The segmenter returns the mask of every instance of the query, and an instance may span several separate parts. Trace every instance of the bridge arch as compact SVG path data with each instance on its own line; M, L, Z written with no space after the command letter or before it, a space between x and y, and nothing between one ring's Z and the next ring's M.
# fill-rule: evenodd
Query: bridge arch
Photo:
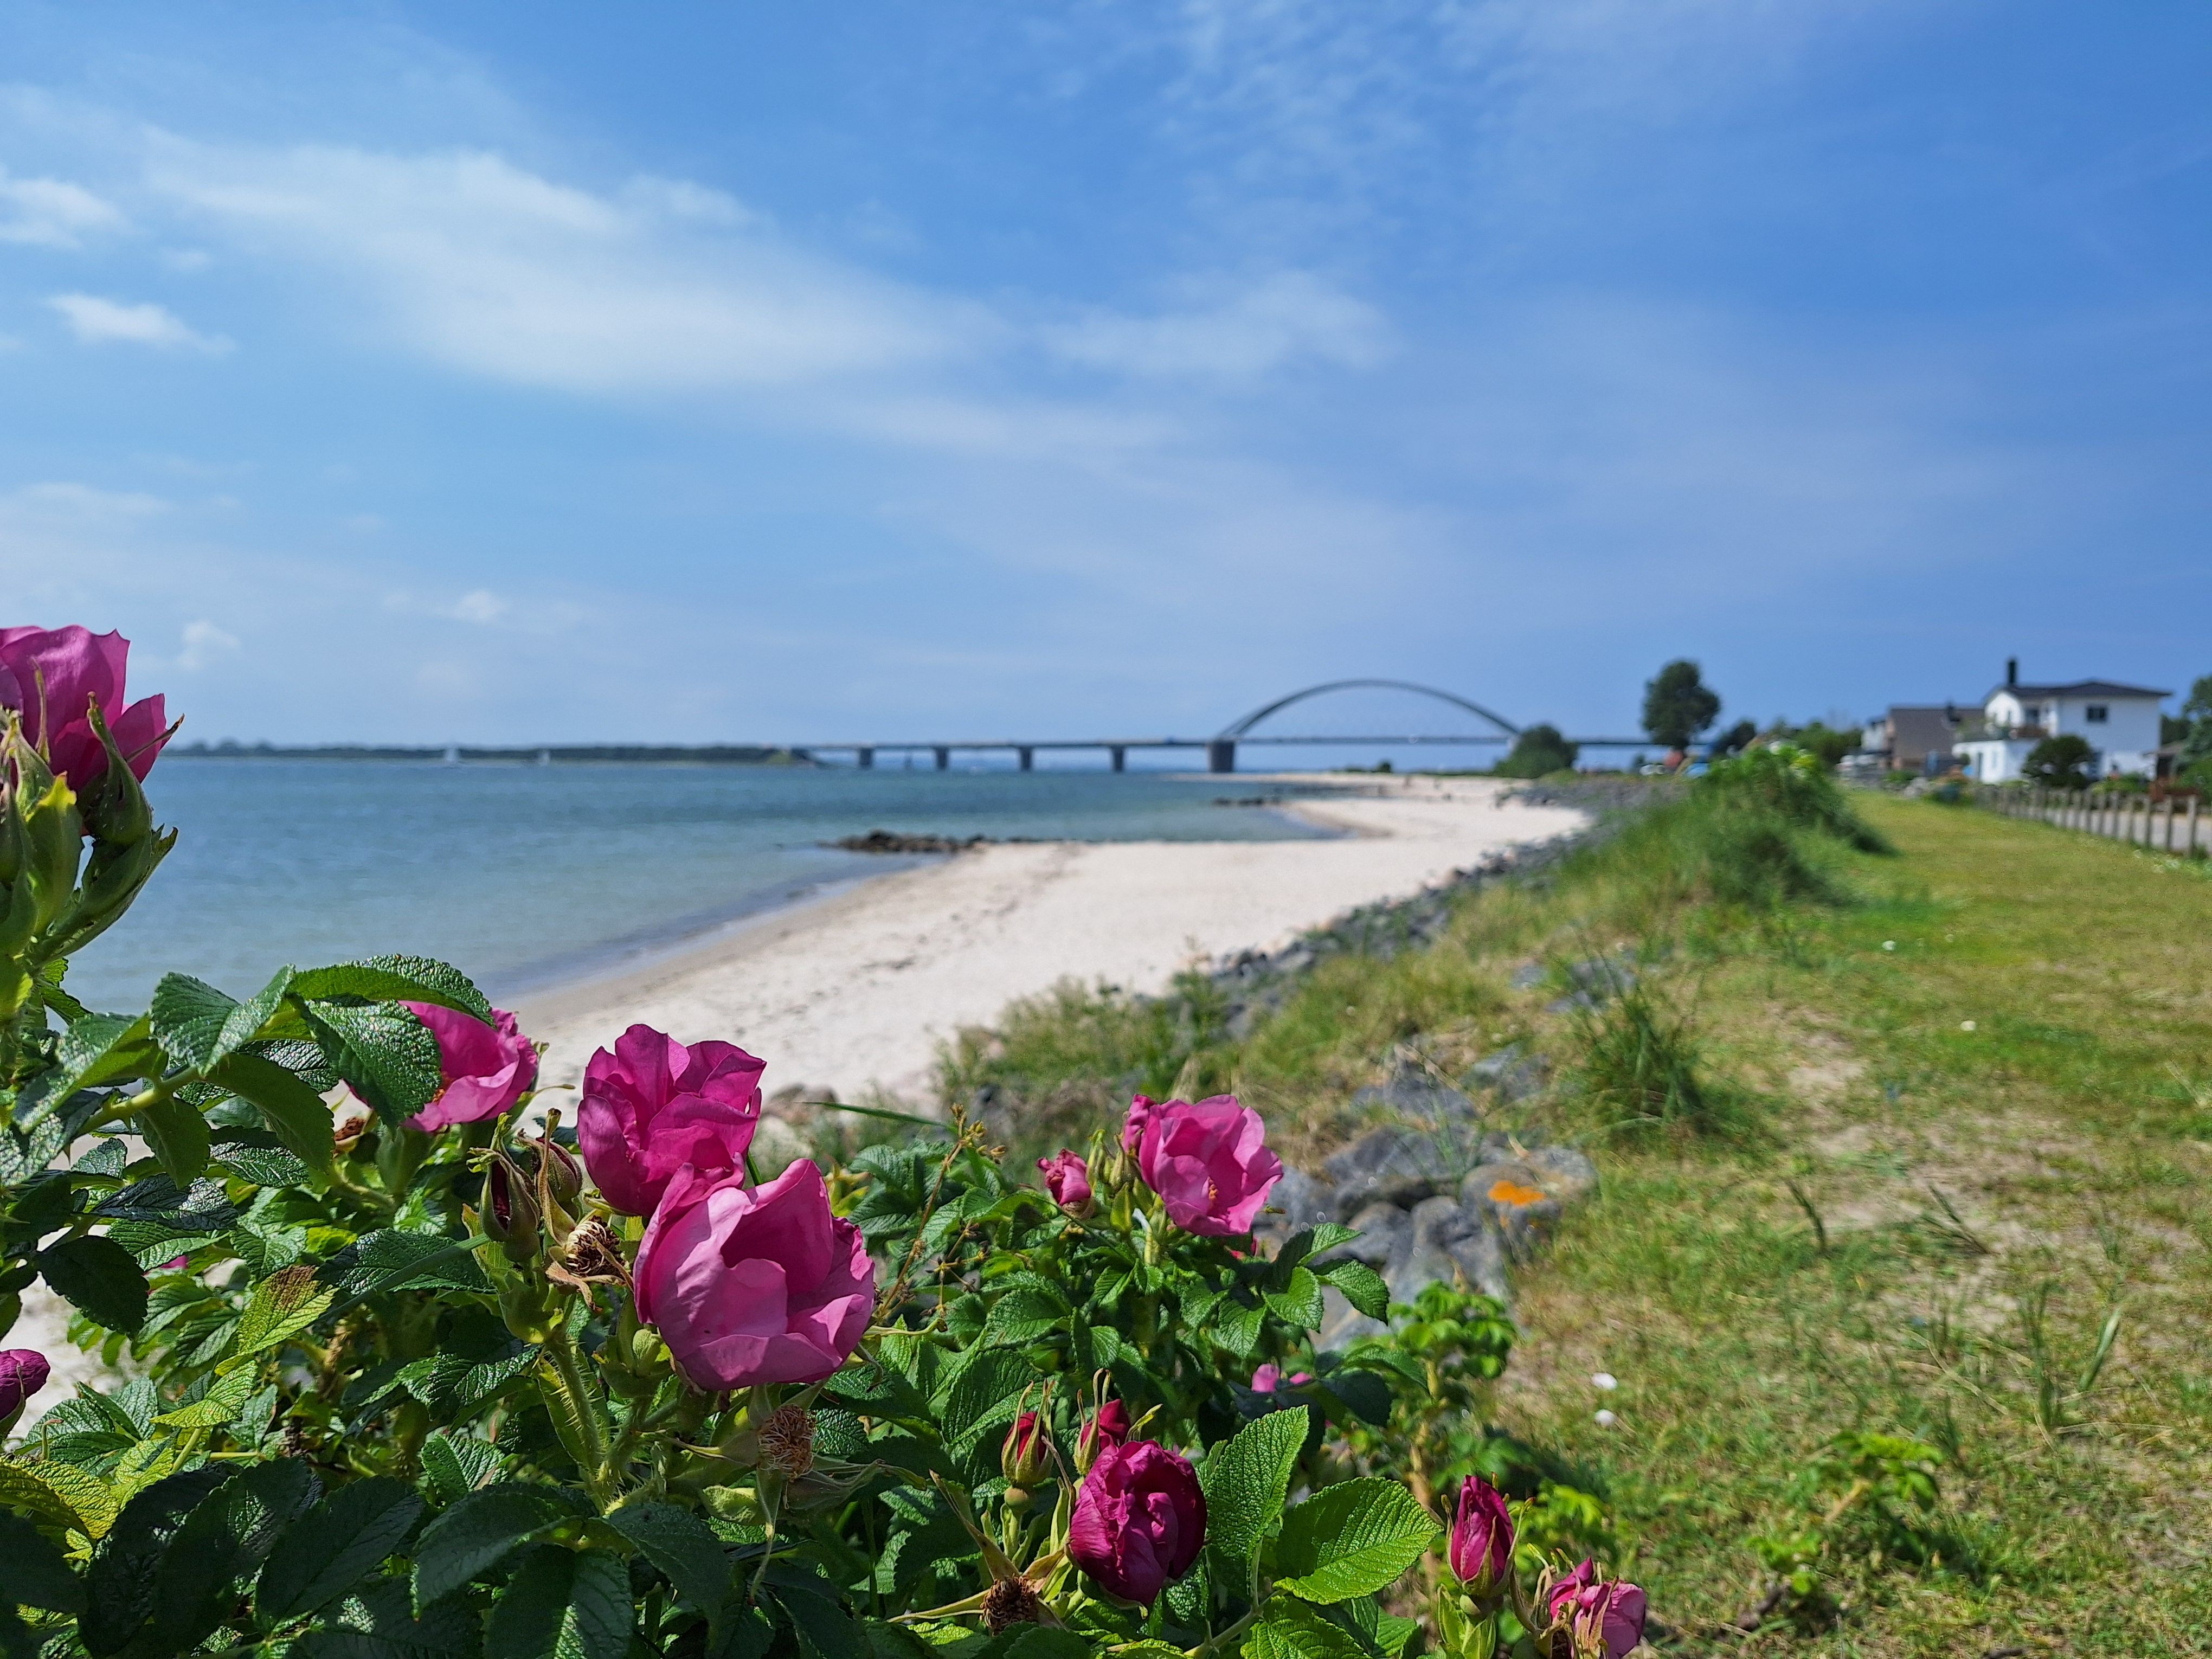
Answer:
M1287 708L1310 698L1340 690L1358 689L1384 689L1411 692L1445 702L1489 722L1506 736L1518 738L1522 729L1492 711L1471 701L1436 688L1395 679L1363 678L1338 680L1307 687L1270 702L1228 726L1218 734L1215 741L1231 741L1248 733L1261 721Z

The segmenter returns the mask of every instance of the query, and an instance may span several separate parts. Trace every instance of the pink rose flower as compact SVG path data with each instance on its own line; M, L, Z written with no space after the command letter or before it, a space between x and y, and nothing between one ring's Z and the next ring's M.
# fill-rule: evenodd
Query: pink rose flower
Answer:
M79 625L49 630L27 626L0 628L0 705L22 712L25 736L41 749L52 769L81 795L107 768L106 752L89 725L88 708L94 700L133 775L143 781L167 738L164 699L159 695L127 705L125 683L129 642L116 632L97 636Z
M811 1161L800 1159L765 1186L748 1191L737 1174L713 1176L686 1167L669 1181L637 1253L634 1275L638 1316L659 1329L679 1371L697 1389L712 1392L770 1383L811 1383L834 1374L859 1344L872 1312L876 1275L858 1226L833 1215L823 1173Z
M1553 1622L1571 1625L1579 1651L1599 1646L1608 1659L1623 1659L1641 1643L1646 1613L1646 1595L1639 1587L1624 1581L1601 1581L1591 1559L1585 1559L1567 1577L1553 1585L1548 1596L1548 1613Z
M1505 1498L1480 1476L1470 1476L1462 1486L1457 1511L1450 1530L1448 1552L1451 1569L1469 1592L1478 1598L1487 1597L1505 1582L1512 1568L1514 1531Z
M428 1133L495 1118L510 1109L537 1082L539 1059L534 1045L520 1031L513 1013L493 1009L494 1024L488 1025L471 1015L429 1003L403 1003L432 1032L439 1048L441 1084L437 1094L408 1123L410 1127Z
M579 1114L578 1140L588 1170L610 1206L626 1214L651 1215L676 1171L685 1165L705 1176L741 1171L761 1114L763 1061L727 1042L708 1040L687 1046L641 1023L618 1037L612 1052L601 1048L586 1066Z
M43 1353L28 1348L0 1352L0 1420L12 1419L46 1383L52 1368Z
M1271 1364L1262 1364L1254 1372L1250 1383L1251 1389L1256 1393L1273 1393L1285 1387L1285 1380L1279 1368ZM1303 1371L1291 1374L1287 1380L1288 1386L1295 1388L1311 1382L1312 1375Z
M1086 1473L1103 1450L1121 1446L1127 1439L1131 1425L1131 1417L1126 1403L1117 1400L1106 1401L1078 1434L1076 1462L1079 1473Z
M1280 1159L1265 1146L1265 1126L1259 1115L1229 1096L1215 1097L1194 1103L1174 1100L1158 1104L1139 1095L1133 1103L1124 1133L1124 1145L1133 1149L1143 1180L1163 1199L1170 1220L1187 1232L1206 1237L1237 1237L1249 1233L1283 1168Z
M1138 1442L1103 1449L1085 1476L1073 1511L1067 1543L1069 1558L1109 1593L1149 1607L1167 1584L1181 1578L1194 1563L1204 1544L1207 1509L1197 1477L1186 1458L1152 1442Z
M1073 1151L1063 1148L1056 1156L1037 1159L1037 1167L1043 1175L1046 1188L1055 1203L1072 1214L1081 1216L1090 1213L1093 1202L1093 1190L1089 1179L1086 1161Z

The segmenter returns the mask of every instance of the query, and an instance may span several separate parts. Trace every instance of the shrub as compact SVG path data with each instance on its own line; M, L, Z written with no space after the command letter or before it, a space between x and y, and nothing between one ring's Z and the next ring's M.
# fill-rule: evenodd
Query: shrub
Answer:
M1533 779L1574 769L1578 753L1578 746L1565 740L1555 726L1541 723L1521 732L1510 750L1494 769L1496 776Z
M2086 789L2092 781L2089 769L2094 760L2094 750L2086 739L2075 734L2063 734L2043 738L2029 754L2024 766L2025 775L2031 781L2042 787L2070 789Z

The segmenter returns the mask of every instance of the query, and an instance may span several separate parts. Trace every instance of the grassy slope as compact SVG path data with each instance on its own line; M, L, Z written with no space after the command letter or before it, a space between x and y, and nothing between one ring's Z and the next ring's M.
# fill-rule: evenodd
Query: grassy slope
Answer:
M1071 994L1010 1011L999 1035L948 1061L948 1091L993 1082L1027 1105L1055 1103L1068 1133L1130 1086L1236 1087L1267 1111L1292 1153L1315 1154L1358 1129L1346 1102L1399 1054L1452 1073L1509 1039L1549 1052L1568 1085L1522 1110L1531 1129L1586 1139L1600 1153L1607 1186L1520 1288L1524 1341L1496 1404L1502 1424L1564 1450L1602 1488L1633 1569L1691 1650L1902 1654L2211 1652L2212 1276L2212 879L2118 846L1959 809L1877 799L1862 806L1902 855L1879 859L1814 840L1809 874L1851 902L1723 902L1669 875L1668 830L1631 832L1547 891L1493 890L1467 905L1445 944L1390 963L1327 963L1292 1005L1240 1044L1210 1023L1204 1001L1149 1008ZM1747 1541L1804 1513L1793 1479L1831 1434L1851 1427L1903 1431L1943 1446L1952 1563L1937 1571L1839 1560L1830 1584L1843 1616L1744 1638L1709 1634L1757 1597L1765 1576ZM1514 967L1627 946L1665 955L1654 994L1691 1024L1727 1134L1620 1133L1620 1114L1573 1085L1592 1033L1541 1010L1554 991L1510 989ZM2112 1306L2123 1319L2112 1359L2087 1396L2069 1398ZM2021 1312L2041 1298L2049 1309L2039 1346ZM1621 1379L1604 1397L1587 1380L1601 1369ZM1792 1179L1826 1231L1823 1251Z

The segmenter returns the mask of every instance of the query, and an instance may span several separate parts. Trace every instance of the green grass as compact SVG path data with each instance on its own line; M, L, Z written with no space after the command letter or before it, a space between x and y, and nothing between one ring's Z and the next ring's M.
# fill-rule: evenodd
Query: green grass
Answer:
M946 1062L947 1090L993 1086L1025 1109L1054 1102L1070 1140L1136 1087L1234 1088L1262 1108L1291 1157L1313 1158L1358 1128L1350 1095L1413 1053L1450 1075L1508 1041L1547 1052L1559 1085L1521 1109L1518 1127L1590 1146L1606 1184L1518 1285L1523 1340L1494 1402L1499 1425L1594 1470L1626 1559L1686 1650L1756 1654L2212 1653L2212 885L2191 866L2045 826L1921 802L1855 800L1874 836L1841 835L1688 805L1656 811L1540 884L1473 896L1437 946L1389 962L1334 960L1243 1042L1231 1040L1198 986L1157 1004L1065 991L1024 1007ZM1911 1435L1942 1451L1938 1565L1872 1553L1875 1535L1840 1527L1816 1597L1753 1635L1721 1632L1769 1582L1751 1540L1786 1533L1823 1508L1811 1465L1844 1430ZM1646 964L1642 1014L1547 1015L1557 985L1511 990L1514 968L1627 949ZM1603 1370L1621 1384L1601 1396L1588 1379ZM1623 1113L1636 1091L1667 1109Z

